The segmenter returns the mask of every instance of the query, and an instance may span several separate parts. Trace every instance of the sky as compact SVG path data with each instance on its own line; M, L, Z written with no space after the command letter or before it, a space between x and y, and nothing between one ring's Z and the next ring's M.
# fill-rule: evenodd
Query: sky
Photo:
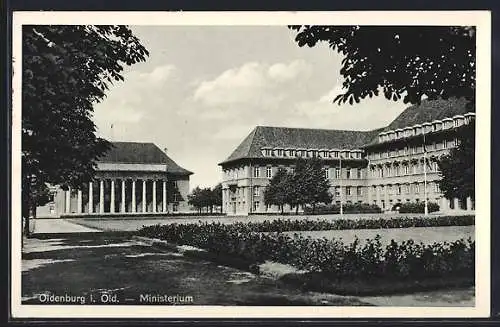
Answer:
M112 141L152 142L162 149L166 149L168 155L181 166L191 171L190 187L212 187L221 181L221 167L217 165L225 159L257 125L268 126L360 130L368 130L386 126L408 106L400 102L389 101L382 97L362 100L359 104L339 106L332 101L342 91L342 77L339 72L342 57L328 48L327 44L319 44L312 48L298 46L294 40L294 32L283 26L129 26L151 54L145 62L125 67L124 81L111 87L105 100L95 106L94 119L100 136Z

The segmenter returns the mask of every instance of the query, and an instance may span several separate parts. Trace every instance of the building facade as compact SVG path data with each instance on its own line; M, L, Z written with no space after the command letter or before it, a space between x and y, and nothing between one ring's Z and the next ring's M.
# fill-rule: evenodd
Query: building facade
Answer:
M112 142L112 148L98 161L94 180L80 189L74 189L64 190L57 186L51 186L51 201L45 205L37 208L37 217L54 217L82 215L139 214L157 214L173 212L186 212L190 210L187 201L187 195L189 191L189 176L193 173L181 167L153 143L123 142Z
M290 128L257 126L242 142L224 162L220 163L223 173L222 183L223 189L223 211L230 215L243 215L278 211L277 206L265 206L263 190L280 167L292 171L296 157L318 157L323 160L325 176L330 182L334 204L363 203L376 204L385 212L390 211L399 203L427 201L439 204L440 211L465 210L474 210L473 199L447 199L443 197L437 182L440 178L436 160L458 144L456 131L460 126L474 122L475 113L467 108L465 100L461 99L423 101L421 105L409 107L386 127L370 131L354 131ZM285 211L292 210L287 205Z

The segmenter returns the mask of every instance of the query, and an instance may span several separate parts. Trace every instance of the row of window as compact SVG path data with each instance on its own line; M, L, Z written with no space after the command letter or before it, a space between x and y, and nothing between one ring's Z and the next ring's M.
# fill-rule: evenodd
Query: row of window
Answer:
M424 173L424 168L426 168L428 172L438 172L439 169L437 161L427 162L427 166L424 167L424 163L414 163L399 165L391 165L377 168L375 167L370 168L370 177L381 178L387 177L402 176L414 174L419 174Z
M434 132L439 131L445 129L455 128L460 126L464 124L468 124L472 119L475 113L469 113L464 116L460 115L450 118L446 118L442 120L438 120L431 123L427 122L422 124L411 127L407 127L403 129L394 130L383 132L379 134L379 142L384 142L396 139Z
M420 182L415 183L411 183L390 185L384 186L385 185L375 186L371 186L372 194L376 194L378 189L380 193L394 194L399 195L403 193L410 194L413 190L413 193L417 194L424 191L424 183ZM433 182L428 182L427 185L428 191L430 187L436 193L440 193L439 183Z
M409 194L412 190L416 194L423 192L424 183L420 183L411 183L390 185L371 186L372 194L376 195L377 189L382 193L387 192L387 194L394 194L399 195L403 193ZM345 187L345 194L349 196L354 194L354 188L356 192L355 194L359 196L363 196L363 186L351 187L350 185ZM435 194L440 192L439 184L434 182L429 182L427 185L428 188L433 187ZM258 186L253 186L253 196L260 196L262 187ZM235 195L245 197L245 188L238 188ZM337 186L335 189L335 196L341 196L341 187Z
M268 157L299 157L310 158L314 157L323 158L331 158L354 159L361 159L363 151L361 150L332 150L302 149L282 149L262 148L261 151L262 155Z
M362 179L363 175L362 168L345 168L346 175L345 175L347 179ZM240 177L244 177L244 170L241 168L237 169L225 171L227 179L237 179ZM273 170L271 166L267 166L265 169L265 177L269 179L273 178ZM253 167L253 171L252 176L255 178L261 178L261 167ZM341 172L340 168L335 168L335 179L341 179ZM330 169L325 167L324 171L324 175L326 179L330 179ZM294 173L294 168L289 166L288 170L290 173Z
M424 145L418 146L407 146L397 149L382 152L378 152L368 153L367 156L368 159L380 159L401 156L424 153ZM430 143L425 145L425 152L447 149L455 147L458 145L458 141L456 138L452 140L445 140L441 142L436 142Z

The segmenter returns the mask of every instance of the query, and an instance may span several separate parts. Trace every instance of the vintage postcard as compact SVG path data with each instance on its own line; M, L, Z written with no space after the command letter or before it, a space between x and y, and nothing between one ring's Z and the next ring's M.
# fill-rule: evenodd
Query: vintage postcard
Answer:
M11 311L14 318L213 318L488 317L490 309L490 87L491 17L487 11L360 12L13 12L13 54L11 272Z

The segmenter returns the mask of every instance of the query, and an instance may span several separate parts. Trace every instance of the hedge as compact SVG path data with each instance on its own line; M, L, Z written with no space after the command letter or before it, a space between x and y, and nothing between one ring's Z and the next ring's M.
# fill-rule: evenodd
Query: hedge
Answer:
M424 213L425 211L425 202L416 202L412 203L406 203L396 204L399 205L399 213ZM440 208L438 204L433 202L428 202L428 212L435 212L439 211Z
M342 204L343 213L357 214L358 213L381 213L382 211L380 207L374 204L361 203L357 203L351 204L352 203ZM340 206L335 204L330 204L326 205L322 204L318 204L314 209L308 206L304 208L304 214L336 214L340 213Z
M165 225L156 225L144 227L138 231L139 235L153 238L157 238L178 244L196 246L217 254L230 255L258 263L268 260L291 265L299 269L315 272L320 272L337 279L370 278L398 279L440 277L448 275L474 278L475 243L472 239L430 244L416 243L411 240L399 243L393 241L385 247L380 243L380 236L366 241L362 247L358 239L348 245L336 240L306 238L299 235L290 236L280 233L241 232L236 225L213 224Z
M184 224L183 223L166 225L162 228L182 231L189 230L198 233L203 233L224 227L241 233L256 232L279 232L302 231L335 230L358 229L378 229L399 228L422 227L461 226L467 226L474 225L475 221L475 217L470 215L458 216L418 217L379 218L373 219L365 218L361 219L323 220L317 219L313 220L303 219L285 219L267 220L260 222L236 222L229 224L224 224L216 222L203 222Z

